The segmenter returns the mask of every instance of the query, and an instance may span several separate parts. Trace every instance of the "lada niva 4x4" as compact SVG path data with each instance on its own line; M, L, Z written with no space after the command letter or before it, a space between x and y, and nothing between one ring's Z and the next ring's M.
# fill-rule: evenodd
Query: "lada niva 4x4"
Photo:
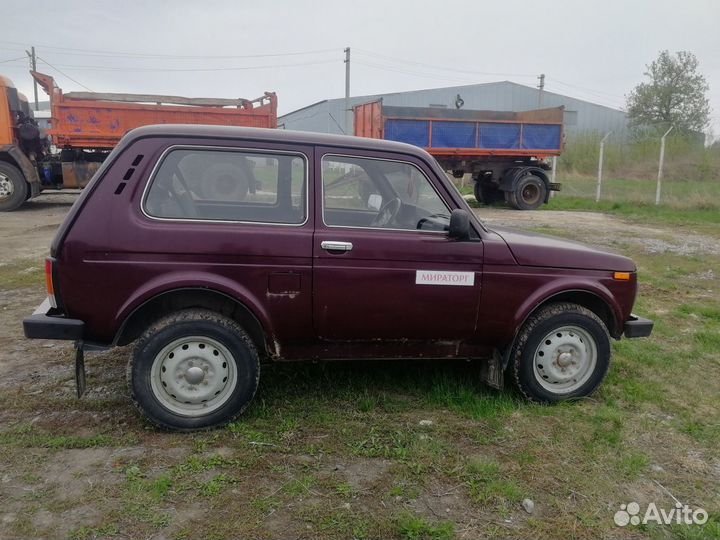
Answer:
M568 241L482 224L433 158L421 148L387 141L276 130L175 125L142 127L124 136L72 208L55 236L46 265L48 299L23 323L27 338L75 340L79 394L84 386L83 352L136 342L128 370L131 395L144 414L160 428L190 430L220 425L242 413L252 400L259 382L261 360L402 359L478 358L478 376L497 387L509 379L527 399L547 403L590 395L600 385L610 368L612 338L649 336L653 322L631 314L637 291L636 267L631 260Z

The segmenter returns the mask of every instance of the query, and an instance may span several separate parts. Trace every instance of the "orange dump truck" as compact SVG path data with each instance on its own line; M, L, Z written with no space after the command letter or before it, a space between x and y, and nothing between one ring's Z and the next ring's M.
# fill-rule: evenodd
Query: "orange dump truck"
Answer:
M277 128L277 99L275 93L266 93L255 100L239 99L190 98L174 96L83 92L63 93L50 76L35 72L30 73L51 98L51 127L45 132L39 128L29 108L27 98L18 92L9 79L0 76L0 211L13 211L45 189L74 188L84 187L115 145L126 132L137 127L152 124L202 124Z

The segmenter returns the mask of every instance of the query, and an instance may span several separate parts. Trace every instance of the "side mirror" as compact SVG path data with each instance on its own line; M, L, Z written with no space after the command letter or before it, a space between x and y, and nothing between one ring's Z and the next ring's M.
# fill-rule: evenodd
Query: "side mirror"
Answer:
M452 239L461 240L467 240L470 236L470 226L468 213L462 209L456 209L451 212L448 233L448 237Z

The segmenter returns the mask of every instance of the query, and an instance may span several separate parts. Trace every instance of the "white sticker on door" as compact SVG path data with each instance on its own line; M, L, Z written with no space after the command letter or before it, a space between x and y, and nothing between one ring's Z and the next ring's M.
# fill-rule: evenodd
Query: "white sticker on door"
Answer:
M445 271L423 270L416 270L416 284L421 285L434 285L457 286L474 286L474 272Z

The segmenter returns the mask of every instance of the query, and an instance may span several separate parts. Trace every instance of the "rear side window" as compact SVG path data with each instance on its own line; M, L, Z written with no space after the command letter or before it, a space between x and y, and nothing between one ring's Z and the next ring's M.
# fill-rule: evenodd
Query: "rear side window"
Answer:
M153 177L142 207L149 216L158 218L221 221L256 222L282 224L302 224L306 221L307 178L305 157L295 154L257 151L253 150L219 150L182 148L173 150L167 153Z

